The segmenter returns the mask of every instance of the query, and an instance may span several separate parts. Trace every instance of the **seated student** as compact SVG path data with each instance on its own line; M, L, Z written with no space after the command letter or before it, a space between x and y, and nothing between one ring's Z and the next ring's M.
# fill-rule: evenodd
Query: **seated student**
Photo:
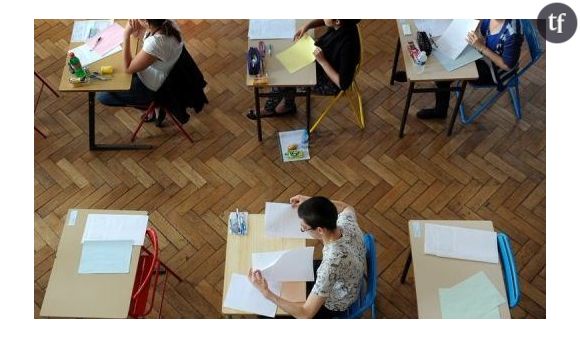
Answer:
M316 271L315 282L305 302L291 302L276 295L269 290L267 281L263 278L259 270L254 271L250 268L249 279L263 295L295 318L331 318L344 317L348 308L357 299L366 263L366 251L363 242L363 235L357 224L354 208L342 202L332 201L324 197L309 197L298 195L290 199L291 204L298 209L298 214L301 220L301 230L322 241L323 245L322 260L319 267Z
M308 30L318 27L324 26L328 27L327 32L314 43L317 47L313 53L317 61L316 66L317 83L312 90L314 94L325 95L335 95L342 90L348 89L353 81L356 68L360 60L360 43L357 25L360 21L359 19L317 19L309 22L300 28L295 35L294 40L300 39ZM273 88L271 92L277 95L268 99L265 105L262 117L277 116L296 113L295 95L297 91L295 87ZM256 119L255 112L249 112L247 118Z
M183 48L183 44L181 34L174 21L167 19L144 19L140 20L130 19L125 27L123 48L124 60L124 72L133 74L131 88L128 92L103 92L97 93L97 98L102 104L110 106L131 106L146 107L153 101L155 92L160 88L180 56ZM130 36L141 37L144 33L143 46L133 59ZM165 115L164 112L157 112L159 116L157 124L159 127ZM156 116L151 116L146 121L154 121Z
M497 80L513 70L517 66L520 55L521 47L523 39L520 21L513 19L487 19L481 21L480 28L480 36L474 32L470 32L466 38L469 44L479 51L485 57L476 61L479 78L470 82L479 85L492 85L497 84ZM450 95L449 91L436 92L436 103L434 108L422 109L417 113L417 117L421 119L446 119L448 110ZM437 88L449 88L451 82L442 81L436 82ZM398 73L395 78L398 81L406 81L404 74Z

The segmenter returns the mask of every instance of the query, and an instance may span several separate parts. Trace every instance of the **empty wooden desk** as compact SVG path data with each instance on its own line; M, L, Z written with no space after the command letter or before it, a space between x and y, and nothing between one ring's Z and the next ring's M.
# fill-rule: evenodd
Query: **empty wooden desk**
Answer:
M254 84L255 76L249 75L246 68L247 75L246 80L246 86L253 87L255 100L255 111L257 119L257 124L258 140L262 142L261 116L260 97L272 97L272 93L261 93L261 88L274 87L305 87L305 93L298 92L295 96L306 97L307 132L310 130L310 124L311 106L310 102L311 94L311 90L310 86L316 85L316 66L314 62L302 69L292 74L288 72L275 56L277 54L292 46L294 42L292 39L256 39L254 40L248 39L248 47L258 47L260 41L263 41L266 47L272 46L271 51L271 55L266 51L265 64L265 69L268 76L268 83L264 84ZM296 29L309 21L301 19L296 21ZM312 34L311 30L308 34Z
M419 93L436 92L439 90L435 87L427 88L415 88L416 82L449 81L461 81L461 87L450 86L449 91L459 91L458 97L448 127L448 137L452 134L453 127L465 90L466 85L468 80L474 80L479 77L476 65L472 62L464 66L450 72L445 69L433 55L428 58L427 63L423 66L416 65L407 51L408 42L415 41L417 29L413 20L397 20L397 28L399 33L392 70L390 84L394 85L394 76L397 70L398 61L402 46L404 50L402 54L404 62L406 74L409 84L405 106L401 123L399 137L403 137L407 118L413 93ZM405 36L403 32L402 24L409 24L412 34Z
M88 68L92 71L99 71L101 66L112 66L114 71L113 75L111 80L105 80L91 79L89 83L79 85L75 86L68 81L71 76L67 62L64 67L59 87L59 91L66 92L88 92L88 98L89 141L89 150L121 150L150 149L152 145L134 144L97 144L95 140L95 93L106 91L110 92L119 91L128 91L131 87L132 75L124 72L124 66L123 53L122 51L109 56L89 65ZM71 50L85 43L71 42L69 48ZM132 37L131 44L137 50L138 45L136 39ZM116 22L124 27L126 21L122 20ZM130 135L130 131L128 131L128 136Z
M88 214L137 215L147 215L146 211L95 210L77 209L69 211L64 223L59 244L40 313L40 316L49 317L88 318L126 318L128 314L141 246L133 246L129 274L79 274L78 270L82 251L82 239ZM77 218L71 218L71 211L77 211Z
M501 266L500 262L496 264L481 262L446 258L425 254L424 249L425 237L425 224L427 223L460 227L493 231L492 221L460 221L438 220L410 220L409 225L409 230L411 249L406 266L407 270L412 258L419 318L442 318L439 297L439 288L449 288L461 282L480 271L484 272L503 297L507 299ZM505 303L499 306L500 318L510 318L509 306ZM406 274L406 269L401 280L403 281Z
M222 301L222 313L226 315L236 315L249 314L241 311L223 307L223 302L227 294L232 273L236 273L247 275L251 266L251 261L252 253L257 252L279 251L289 249L305 247L306 243L305 239L271 238L265 234L264 214L250 214L247 235L243 236L228 233L227 241L224 282ZM281 296L286 299L293 301L306 301L306 282L283 282ZM288 314L278 308L276 314L281 315Z

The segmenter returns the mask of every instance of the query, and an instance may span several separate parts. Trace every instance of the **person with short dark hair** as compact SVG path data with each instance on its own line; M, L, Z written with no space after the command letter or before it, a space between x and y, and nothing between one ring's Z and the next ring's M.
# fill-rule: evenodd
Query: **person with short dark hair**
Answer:
M315 94L322 95L336 95L342 90L348 89L354 80L356 68L360 61L360 52L361 48L357 24L361 19L315 19L300 27L294 36L294 40L299 40L308 30L323 26L327 27L327 32L315 41L316 48L313 53L316 59L316 72L317 82L311 91ZM277 116L296 113L296 106L295 101L296 87L274 87L271 92L275 95L267 100L262 117ZM247 117L253 120L257 118L254 112L250 112Z
M274 294L269 290L267 281L263 277L260 271L250 269L249 278L256 288L267 298L289 314L297 318L340 318L345 316L347 310L358 297L366 266L366 254L362 232L358 226L354 208L343 202L330 200L324 197L317 196L311 198L297 194L289 200L296 209L301 220L301 230L310 234L313 238L321 240L323 244L322 259L316 273L315 283L305 302L292 302Z
M123 53L124 63L124 72L128 73L133 75L131 89L124 92L100 92L95 96L102 104L110 106L129 106L146 107L153 101L155 93L162 85L180 56L183 48L183 43L180 31L173 20L165 19L132 19L127 22L124 33ZM144 39L142 48L133 58L131 45L131 35ZM158 126L164 116L162 111L162 116L158 117ZM154 121L155 117L151 116L146 121Z

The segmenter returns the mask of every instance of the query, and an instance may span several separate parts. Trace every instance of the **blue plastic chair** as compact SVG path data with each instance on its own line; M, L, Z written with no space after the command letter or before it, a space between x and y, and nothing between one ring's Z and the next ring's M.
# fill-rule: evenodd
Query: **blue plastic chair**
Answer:
M517 306L520 300L521 296L517 271L515 260L512 253L509 237L505 233L498 232L497 236L498 246L498 250L502 267L503 275L508 301L509 308L513 308Z
M366 250L367 274L363 279L366 279L366 288L361 288L359 298L351 305L347 311L347 318L349 319L360 318L366 310L371 309L371 316L374 320L376 317L375 302L377 286L376 254L374 237L370 234L366 233L363 238ZM361 287L364 287L363 283Z
M460 106L459 110L460 114L460 118L463 124L470 124L482 113L494 104L498 99L508 89L514 110L514 114L517 120L521 120L522 114L519 92L519 78L534 64L539 60L544 53L544 49L540 35L531 20L521 19L520 23L524 37L528 46L531 59L524 67L517 69L506 76L506 78L499 79L500 85L490 85L486 86L480 85L471 85L475 88L494 88L497 90L491 92L483 99L481 104L475 108L471 115L467 115L463 103Z

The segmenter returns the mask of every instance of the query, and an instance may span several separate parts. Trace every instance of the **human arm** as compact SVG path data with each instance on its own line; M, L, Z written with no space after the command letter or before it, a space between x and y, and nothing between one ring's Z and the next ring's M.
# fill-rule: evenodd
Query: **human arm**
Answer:
M316 19L308 22L299 28L297 32L295 33L294 40L298 40L309 30L313 28L324 26L324 20L322 19Z
M271 292L268 286L266 279L264 278L259 270L249 270L248 277L252 283L262 294L266 298L275 304L289 314L296 318L313 318L324 304L326 300L326 297L320 297L311 292L310 294L305 302L291 302Z
M127 22L124 33L123 53L124 63L124 68L126 73L131 74L136 73L145 69L151 65L156 61L155 57L147 53L142 50L138 52L134 59L131 52L131 35L133 35L140 30L141 25L137 21L132 19Z
M297 208L301 203L311 198L309 196L299 195L298 195L291 197L290 202L292 206ZM331 200L331 201L335 206L339 214L348 208L352 209L352 211L355 211L353 207L344 202L335 200Z
M490 60L498 67L503 70L507 71L511 69L517 63L517 59L514 63L512 60L504 60L504 57L497 54L491 49L486 46L484 38L473 31L470 31L467 36L466 39L469 44L476 49L484 56ZM516 44L512 41L509 47L507 43L504 47L504 53L508 52L510 55L515 54L514 51L509 50L509 48L514 48ZM519 49L516 54L519 55Z

